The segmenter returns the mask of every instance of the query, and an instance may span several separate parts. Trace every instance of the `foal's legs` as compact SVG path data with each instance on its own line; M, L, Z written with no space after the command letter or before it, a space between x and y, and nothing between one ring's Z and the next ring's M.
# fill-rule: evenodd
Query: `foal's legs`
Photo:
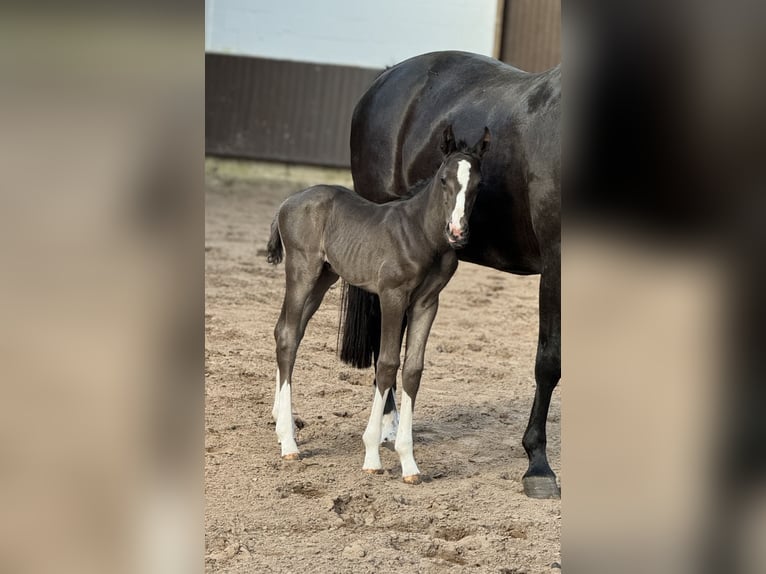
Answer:
M413 448L412 428L414 404L419 387L423 369L426 343L438 308L438 298L427 301L418 301L410 307L405 357L402 375L403 388L401 406L400 422L396 438L395 449L399 455L401 464L403 481L410 484L418 484L420 480L420 473L414 459Z
M304 252L295 251L286 258L286 283L285 296L281 313L275 329L275 336L277 347L278 376L280 380L278 392L275 398L276 409L276 431L281 447L282 459L293 460L299 458L297 445L295 441L291 399L291 379L298 347L303 336L308 320L318 306L321 299L317 302L315 296L312 303L312 295L319 284L319 280L323 270L323 263L320 259Z
M363 468L366 472L375 473L382 473L382 465L380 459L379 448L381 437L384 405L395 382L400 360L399 356L401 347L401 329L406 303L406 298L404 293L398 291L394 292L387 291L380 294L381 308L381 347L376 368L376 386L370 418L366 429L363 435L363 440L365 447L365 457Z
M386 400L383 413L381 437L380 444L392 445L396 438L399 421L399 414L396 406L395 397L396 384L394 384ZM401 348L406 328L407 320L406 314L402 324L399 346ZM380 353L379 347L374 353L375 367L377 370L377 360ZM374 381L374 386L376 385L376 381Z
M339 276L332 271L329 267L325 266L310 293L305 303L301 318L300 326L301 340L308 323L318 309L326 293L333 284L338 280ZM278 414L279 399L281 383L279 366L277 370L275 395L272 412L272 417L276 421ZM280 321L283 320L281 315Z
M382 423L380 443L390 448L395 439L400 419L395 400L396 389L393 387L387 397L387 400L384 406L384 412L382 418Z
M522 480L525 494L534 498L556 498L560 496L560 490L556 482L556 477L549 465L546 452L546 422L552 393L560 378L561 369L560 280L560 267L558 261L553 261L545 267L541 276L539 301L540 309L539 337L535 369L536 391L528 425L522 442L529 459L529 467Z

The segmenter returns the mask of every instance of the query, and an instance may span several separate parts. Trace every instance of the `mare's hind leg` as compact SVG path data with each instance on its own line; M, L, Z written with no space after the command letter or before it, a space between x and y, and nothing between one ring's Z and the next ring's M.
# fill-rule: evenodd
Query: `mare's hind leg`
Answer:
M282 459L293 460L299 458L294 432L291 395L291 386L292 374L298 347L303 336L309 316L304 320L304 312L323 271L323 262L320 258L296 251L286 258L286 281L285 296L281 313L275 329L278 369L277 374L279 383L275 399L276 421L276 431L281 447Z
M558 498L560 494L555 475L548 463L546 451L547 442L546 433L546 422L552 393L560 378L561 367L560 284L560 267L557 261L544 269L541 277L539 302L540 308L540 320L539 337L535 369L536 389L535 397L528 425L522 441L529 460L529 467L522 480L525 494L533 498Z

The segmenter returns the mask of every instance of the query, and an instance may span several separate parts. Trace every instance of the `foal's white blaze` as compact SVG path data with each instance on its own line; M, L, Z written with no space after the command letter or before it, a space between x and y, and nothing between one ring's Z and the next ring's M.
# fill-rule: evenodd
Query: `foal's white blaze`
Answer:
M457 231L461 231L460 223L465 213L465 195L470 176L471 165L469 161L465 160L458 161L457 176L457 180L461 187L456 197L455 205L452 212L450 220L451 227Z
M365 458L363 466L363 470L378 470L382 468L379 450L379 446L381 437L383 412L386 400L390 389L387 389L382 396L377 387L374 391L374 398L369 421L362 438L365 446Z
M281 447L281 453L283 457L289 454L294 454L299 452L295 441L291 401L291 386L289 381L285 380L281 386L278 395L278 411L276 423L276 431Z
M414 476L420 474L419 470L414 459L413 448L412 428L413 416L413 406L411 398L406 392L402 392L400 422L396 439L395 450L399 454L402 470L402 477Z

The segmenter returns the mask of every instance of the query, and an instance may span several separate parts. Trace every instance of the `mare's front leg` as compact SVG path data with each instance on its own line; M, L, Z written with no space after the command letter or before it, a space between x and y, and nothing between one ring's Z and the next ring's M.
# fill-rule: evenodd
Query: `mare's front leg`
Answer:
M560 498L560 489L556 482L556 477L549 464L546 451L547 444L546 423L552 393L560 379L561 365L560 264L558 260L552 259L543 271L540 282L539 309L540 322L538 347L535 367L536 391L528 425L522 442L529 459L529 467L522 480L525 494L533 498Z
M362 439L365 446L365 458L363 466L364 471L370 473L382 473L379 449L382 432L384 406L394 386L399 365L399 359L401 344L401 331L404 314L407 304L407 293L401 290L391 290L380 293L381 311L381 335L380 352L376 366L376 384L370 418Z

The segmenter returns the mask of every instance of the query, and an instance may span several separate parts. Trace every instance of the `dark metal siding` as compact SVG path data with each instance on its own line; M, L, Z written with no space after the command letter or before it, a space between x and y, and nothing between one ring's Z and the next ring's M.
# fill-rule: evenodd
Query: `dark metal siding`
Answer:
M341 167L349 167L349 135L352 112L356 103L381 70L343 66L325 65L208 53L206 57L206 154L214 155ZM561 59L561 0L502 0L497 13L502 20L502 40L500 46L500 59L527 71L541 71L556 65Z
M206 154L344 167L350 164L349 139L351 118L355 104L381 70L315 64L206 53Z
M502 35L501 60L526 71L537 72L551 68L561 61L561 0L505 0L503 30Z

